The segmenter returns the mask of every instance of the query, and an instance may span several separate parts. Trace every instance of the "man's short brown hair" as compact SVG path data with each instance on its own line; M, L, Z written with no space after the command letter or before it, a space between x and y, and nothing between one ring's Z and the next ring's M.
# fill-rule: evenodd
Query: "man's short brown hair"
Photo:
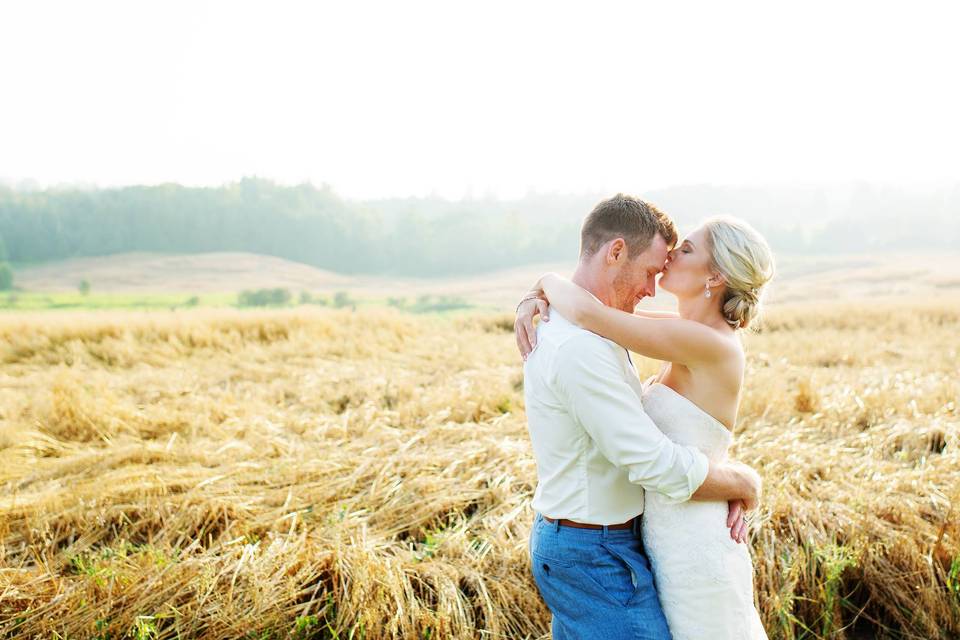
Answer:
M593 255L606 243L617 238L623 238L626 243L630 260L634 259L649 247L658 232L665 240L669 248L673 248L677 241L677 231L674 223L668 216L653 205L633 196L618 193L614 196L598 203L585 219L582 226L580 253L581 258Z

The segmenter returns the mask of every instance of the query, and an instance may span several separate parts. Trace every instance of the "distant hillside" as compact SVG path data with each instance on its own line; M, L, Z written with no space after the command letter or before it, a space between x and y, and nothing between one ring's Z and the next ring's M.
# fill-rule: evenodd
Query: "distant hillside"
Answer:
M834 256L778 256L778 275L770 286L769 302L833 301L856 298L874 299L897 297L934 297L960 295L960 253L931 251L922 253L903 253L861 254Z
M364 298L404 297L412 300L424 295L461 297L475 304L509 308L543 271L555 271L569 275L574 265L570 262L542 263L477 274L431 278L343 275L275 257L244 253L226 252L177 255L132 253L93 258L80 258L23 268L17 272L17 287L30 291L75 291L80 280L87 280L97 292L227 292L276 287L327 294L343 290ZM770 288L767 300L771 303L834 300L846 298L885 298L893 296L924 297L960 294L960 253L929 252L920 254L858 254L842 256L778 255L778 275ZM652 308L672 308L675 302L670 294L663 293L643 304Z
M345 286L355 281L351 277L318 269L312 266L264 255L224 252L176 255L141 253L129 253L98 257L77 258L47 263L21 269L16 272L17 286L30 291L54 291L75 290L80 280L87 280L100 292L223 292L272 287L314 290Z

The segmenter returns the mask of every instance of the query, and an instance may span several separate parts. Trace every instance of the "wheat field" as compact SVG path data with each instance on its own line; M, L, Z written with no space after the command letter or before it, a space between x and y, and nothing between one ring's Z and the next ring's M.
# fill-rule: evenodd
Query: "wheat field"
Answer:
M512 334L512 317L487 314L428 318L388 311L199 309L173 312L18 313L0 316L0 638L536 638L548 635L549 616L530 577L527 544L536 476L524 418L521 367ZM761 471L766 495L750 526L759 608L771 638L960 638L960 382L957 375L960 299L904 303L874 301L773 307L761 332L743 336L750 360L733 455ZM637 359L642 374L654 373L658 363Z

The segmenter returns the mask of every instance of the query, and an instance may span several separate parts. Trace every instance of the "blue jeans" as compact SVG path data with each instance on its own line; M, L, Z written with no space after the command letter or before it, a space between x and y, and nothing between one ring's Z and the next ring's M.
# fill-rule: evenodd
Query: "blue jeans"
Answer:
M638 528L634 530L579 529L548 522L537 512L529 540L533 575L541 595L553 614L552 631L554 640L614 640L621 639L670 640L671 636L657 596L648 559L644 551Z

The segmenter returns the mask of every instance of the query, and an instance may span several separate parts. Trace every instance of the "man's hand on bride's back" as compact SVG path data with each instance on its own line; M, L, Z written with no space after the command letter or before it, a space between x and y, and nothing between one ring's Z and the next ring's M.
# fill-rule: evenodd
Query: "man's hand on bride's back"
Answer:
M747 539L747 531L748 527L745 517L747 511L754 509L758 506L762 487L761 479L754 469L744 464L736 462L730 462L725 465L740 486L736 491L741 497L728 498L728 514L727 525L730 530L730 537L739 543L745 543Z
M517 308L514 328L517 346L524 361L536 345L536 333L534 325L534 318L537 314L541 314L541 321L549 321L549 308L547 302L540 297L523 299Z
M731 538L741 543L746 542L748 525L745 519L745 513L756 508L759 504L762 488L762 482L756 471L743 463L732 462L730 464L736 473L741 476L744 482L744 494L741 498L729 500L728 525L730 532Z

